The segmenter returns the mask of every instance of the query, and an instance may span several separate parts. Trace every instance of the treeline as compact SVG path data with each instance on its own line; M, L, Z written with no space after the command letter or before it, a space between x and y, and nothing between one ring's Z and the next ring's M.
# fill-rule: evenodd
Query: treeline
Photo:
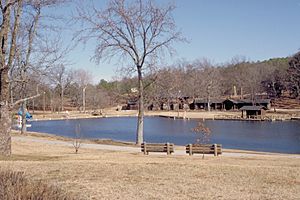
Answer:
M146 106L147 105L164 100L168 100L185 97L192 99L197 98L209 99L234 96L234 94L255 100L259 96L266 96L272 99L280 98L283 94L293 98L299 97L299 89L294 86L300 83L295 81L293 83L292 77L299 77L299 70L292 69L291 62L293 58L287 57L285 58L276 58L264 61L253 62L249 62L239 58L233 59L230 63L222 65L215 65L205 59L199 60L189 63L187 62L159 69L145 75L144 79L145 99ZM137 86L137 82L136 78L124 78L119 81L108 82L101 80L98 86L114 96L110 96L118 101L121 97L133 100L137 95L136 90Z
M300 62L296 58L300 54L296 54L294 57L276 58L264 61L254 62L246 61L240 58L233 59L230 63L222 65L215 65L206 59L198 60L191 62L182 62L175 65L154 70L153 69L144 75L145 102L145 106L184 97L209 99L224 97L229 97L236 95L255 100L259 96L263 95L273 99L279 98L283 95L287 95L292 98L299 98L299 67L294 67L293 61ZM52 68L46 76L29 75L31 78L27 85L26 90L27 96L31 96L38 92L41 96L28 102L28 107L41 110L45 110L54 112L68 110L95 110L107 107L125 104L129 101L137 100L138 96L137 87L137 77L122 77L121 79L113 81L100 80L99 84L91 84L92 76L88 71L80 69L76 70L69 69L61 65ZM12 93L12 99L21 97L16 97L21 93L14 87ZM298 83L296 80L298 76Z

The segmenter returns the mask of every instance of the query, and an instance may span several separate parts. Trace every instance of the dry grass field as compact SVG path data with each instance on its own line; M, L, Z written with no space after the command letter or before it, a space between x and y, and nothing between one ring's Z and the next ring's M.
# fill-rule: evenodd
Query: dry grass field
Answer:
M48 144L36 142L18 141L13 139L13 156L9 158L0 158L0 169L4 170L23 171L29 180L40 181L58 187L79 199L285 199L300 199L300 159L296 157L277 155L251 155L247 154L236 156L224 155L217 157L207 156L203 160L201 156L175 155L169 156L161 154L151 154L147 156L137 153L97 150L93 149L81 148L78 154L74 154L74 149L69 146L58 144Z

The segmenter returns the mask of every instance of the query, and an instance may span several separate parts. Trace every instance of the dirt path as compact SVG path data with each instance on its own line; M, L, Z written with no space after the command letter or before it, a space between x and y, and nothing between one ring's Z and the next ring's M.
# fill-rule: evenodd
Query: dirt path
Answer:
M271 153L257 152L253 152L247 151L241 152L237 150L224 150L222 156L235 157L251 157L259 155L262 156L276 156L288 158L295 158L300 159L300 155L298 154L283 154ZM112 145L100 144L82 143L81 148L90 149L104 150L111 151L124 152L137 153L141 152L140 148L138 147L124 146ZM63 141L57 140L43 139L35 137L29 136L13 136L12 140L16 141L25 142L33 142L52 145L56 145L72 147L73 145L71 141ZM171 155L187 155L185 150L183 146L177 146L176 148L175 146L175 152Z

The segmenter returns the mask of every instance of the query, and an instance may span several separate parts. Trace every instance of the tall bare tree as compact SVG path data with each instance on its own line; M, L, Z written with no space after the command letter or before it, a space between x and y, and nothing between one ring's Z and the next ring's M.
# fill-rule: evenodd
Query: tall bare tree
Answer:
M65 89L71 84L73 77L73 72L69 70L63 65L61 65L54 67L52 70L52 76L51 78L54 84L55 84L54 86L59 88L60 102L60 111L64 111L64 97Z
M129 58L131 61L129 66L134 65L138 76L139 105L136 144L140 144L143 142L144 106L144 102L143 70L151 61L156 60L162 56L164 52L172 52L171 46L174 41L182 40L180 32L177 31L174 20L171 14L175 7L172 4L165 7L158 5L152 0L136 0L132 1L122 0L110 0L105 10L98 9L94 6L90 9L83 9L81 3L78 9L78 14L77 19L81 21L84 28L78 33L79 37L84 41L92 38L96 39L97 44L94 57L98 63L100 59L115 56L120 56L124 58Z
M10 0L6 1L0 1L1 20L0 31L0 38L1 42L0 49L0 127L1 125L0 134L0 155L11 155L11 138L10 134L11 126L10 107L9 102L10 98L9 85L9 71L12 67L13 61L15 55L17 34L19 27L22 9L21 9L23 1L21 0ZM13 24L13 28L11 30L11 24Z
M74 82L78 84L80 90L82 90L82 110L85 114L86 108L86 90L89 83L91 83L92 79L92 78L91 74L87 71L83 69L79 69L74 71L74 78L73 76Z
M13 96L11 92L12 86L11 74L14 66L18 66L23 71L23 75L29 65L29 58L31 54L34 36L36 35L36 26L40 15L41 7L53 5L57 3L63 2L63 0L32 0L28 1L18 0L0 0L0 22L1 20L0 29L0 37L1 43L0 48L0 128L0 155L11 155L11 139L10 135L11 125L11 111L14 106L34 98L37 96L28 97L23 94L23 98L14 101ZM25 47L19 43L22 39L23 28L21 31L20 27L25 28L26 24L30 26L26 31L28 38L22 41L24 45L26 43ZM21 54L26 55L17 61L15 57L20 57ZM27 8L31 9L34 8L35 14L31 13ZM31 21L32 17L29 17L30 14L35 20ZM19 82L14 85L20 85ZM20 81L12 80L16 82Z
M214 67L214 66L210 61L206 59L201 59L203 60L199 60L194 63L197 67L199 71L198 70L200 81L199 86L203 89L201 93L197 95L207 98L207 110L209 111L211 110L210 106L211 102L211 99L214 98L219 97L221 93L220 86L221 75L220 74L218 68Z

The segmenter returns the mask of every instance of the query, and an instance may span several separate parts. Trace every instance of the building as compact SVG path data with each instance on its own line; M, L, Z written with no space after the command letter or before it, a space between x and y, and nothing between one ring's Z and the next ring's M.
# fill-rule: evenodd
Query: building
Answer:
M225 110L235 110L240 109L245 106L262 106L269 110L270 108L271 110L271 100L269 99L257 99L253 100L249 99L236 99L238 100L231 99L227 99L223 102Z
M242 111L242 118L251 118L255 119L257 118L261 118L265 115L266 111L266 108L263 106L243 106L243 107L239 109Z
M208 108L208 101L207 99L203 99L198 98L194 99L193 103L190 104L190 109L194 110L203 109L207 110ZM224 103L223 105L224 99L211 99L210 102L210 108L213 110L223 110L224 108Z

